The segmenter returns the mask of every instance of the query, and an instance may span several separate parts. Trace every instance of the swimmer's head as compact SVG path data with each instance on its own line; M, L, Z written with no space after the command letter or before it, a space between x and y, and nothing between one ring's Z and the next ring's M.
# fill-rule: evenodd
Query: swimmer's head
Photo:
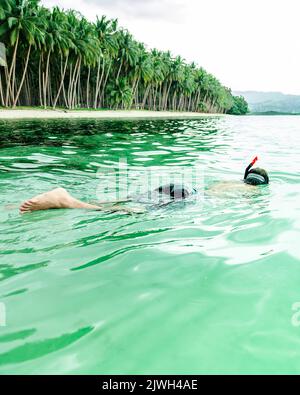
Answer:
M265 170L261 168L256 168L249 170L244 180L245 183L251 185L260 185L269 184L269 177L266 171L267 170Z
M189 197L190 193L186 188L180 185L170 184L162 186L161 186L155 190L161 194L169 196L172 199L184 199L188 197Z
M246 184L253 185L261 185L268 184L269 182L269 178L267 173L264 169L258 168L252 168L259 158L256 156L252 161L247 167L245 170L244 177L244 181Z

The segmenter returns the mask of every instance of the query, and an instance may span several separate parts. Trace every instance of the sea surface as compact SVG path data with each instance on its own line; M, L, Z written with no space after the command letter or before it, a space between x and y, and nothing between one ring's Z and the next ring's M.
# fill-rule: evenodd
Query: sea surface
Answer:
M148 120L0 121L0 373L29 374L49 373L72 374L239 373L300 373L300 116L255 116L235 117L227 116L194 120ZM87 202L109 201L130 196L131 200L127 207L145 207L145 213L130 215L89 210L49 210L20 215L18 209L20 202L57 187L64 187L74 196ZM209 193L211 186L224 181L242 182L244 169L255 155L260 156L257 165L269 171L270 184L244 193L233 187L231 193ZM151 190L170 181L194 187L199 191L186 201L161 205L152 203Z

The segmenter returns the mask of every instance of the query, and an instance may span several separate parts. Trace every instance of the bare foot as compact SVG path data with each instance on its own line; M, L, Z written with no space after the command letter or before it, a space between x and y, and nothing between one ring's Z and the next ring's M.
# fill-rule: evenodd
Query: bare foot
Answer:
M38 195L31 199L24 202L20 207L20 212L22 213L41 210L55 209L70 208L81 208L96 209L100 209L101 207L88 204L80 201L74 198L63 188L58 188L51 191Z

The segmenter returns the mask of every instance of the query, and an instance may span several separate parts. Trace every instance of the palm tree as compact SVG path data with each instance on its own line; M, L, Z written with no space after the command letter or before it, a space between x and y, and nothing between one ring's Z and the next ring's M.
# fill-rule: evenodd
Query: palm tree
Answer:
M145 84L149 83L152 77L153 73L153 66L151 62L151 56L147 52L143 44L139 43L137 46L137 51L135 63L131 73L132 85L132 102L135 101L135 105L138 106L138 91L139 85L141 81Z
M39 48L44 39L43 31L41 29L43 28L42 23L37 16L39 10L36 1L27 1L23 0L20 9L20 15L16 29L18 37L21 35L22 43L22 49L27 52L25 56L25 62L21 79L19 83L18 89L16 94L14 98L12 96L13 102L13 107L15 107L19 98L24 82L28 66L30 54L33 46ZM12 87L14 87L16 67L16 63L15 61L14 68ZM14 91L14 88L11 90Z
M112 82L112 84L109 88L110 92L111 104L116 110L118 107L125 108L129 108L130 104L132 101L132 91L130 87L127 82L127 78L118 78L120 79L116 80L114 84Z
M35 36L39 30L36 15L38 8L38 0L5 0L4 4L5 7L2 6L1 10L2 17L5 15L0 27L0 36L4 38L9 44L8 49L12 52L10 64L6 78L6 86L5 105L13 104L15 106L21 90L18 88L17 95L15 94L16 88L16 75L18 51L21 47L21 51L26 53L25 56L25 63L20 85L22 87L25 77L30 55L31 49L35 42ZM6 13L5 14L5 10L10 12Z
M97 108L98 101L102 99L103 93L102 87L106 85L109 72L111 68L111 59L115 57L118 51L118 45L115 33L117 29L117 20L109 21L104 15L100 20L98 17L95 26L96 31L98 35L99 43L100 46L98 55L97 66L97 74L95 90L94 108ZM105 71L107 71L106 77L105 75Z
M188 64L180 56L174 57L171 53L156 50L148 51L143 44L136 41L128 31L119 27L116 19L110 20L105 17L97 18L95 23L90 22L80 14L72 10L64 11L55 6L51 11L39 4L39 0L1 0L0 9L0 40L6 47L7 68L0 70L0 103L5 106L28 105L40 104L45 108L50 105L54 108L59 105L69 108L90 107L130 108L135 107L147 108L152 110L203 111L217 112L234 111L234 99L230 90L224 87L216 78L194 63Z
M55 44L55 49L60 60L60 67L57 67L57 72L61 79L57 81L58 87L56 95L53 102L53 108L57 107L56 106L62 90L62 88L64 92L64 82L68 64L69 56L70 51L74 49L74 34L70 30L68 24L68 20L65 13L61 11L57 6L53 10L53 18L56 25L56 29L54 38ZM65 99L65 93L64 96Z

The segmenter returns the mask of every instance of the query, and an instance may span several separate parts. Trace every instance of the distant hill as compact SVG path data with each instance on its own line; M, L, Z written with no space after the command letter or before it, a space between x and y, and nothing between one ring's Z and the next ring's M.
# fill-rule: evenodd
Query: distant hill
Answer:
M269 92L247 91L236 91L232 94L239 96L243 96L249 104L249 108L251 112L268 113L283 113L300 114L300 96L296 95L289 95L278 92Z

